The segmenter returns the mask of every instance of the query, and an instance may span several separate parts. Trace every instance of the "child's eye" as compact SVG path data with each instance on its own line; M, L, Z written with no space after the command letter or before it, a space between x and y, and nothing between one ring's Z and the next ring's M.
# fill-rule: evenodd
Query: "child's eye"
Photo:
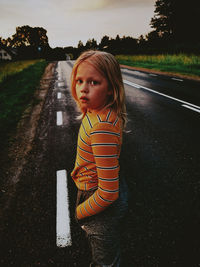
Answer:
M81 79L77 79L76 82L77 84L81 84L82 82L82 80Z
M93 80L89 83L92 85L97 85L98 83L98 81Z

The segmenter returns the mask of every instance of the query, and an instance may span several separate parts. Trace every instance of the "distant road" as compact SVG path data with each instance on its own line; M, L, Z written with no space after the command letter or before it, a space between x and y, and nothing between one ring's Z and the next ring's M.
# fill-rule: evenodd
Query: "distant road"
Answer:
M124 135L120 163L121 176L125 176L130 192L130 202L128 214L122 225L124 232L121 244L122 250L123 266L166 267L198 266L200 262L200 239L198 235L200 222L199 202L200 188L199 178L200 170L200 87L200 83L163 76L122 69L125 86L128 118L127 131ZM55 83L49 89L38 126L37 132L32 150L26 165L22 173L10 206L4 218L4 227L1 231L1 251L0 260L1 266L76 266L81 267L88 266L91 257L85 235L77 225L74 218L74 210L76 199L76 188L70 177L76 154L76 144L78 131L80 123L77 119L78 111L70 93L70 77L73 61L59 61L55 73ZM57 172L67 170L67 188L69 196L69 200L70 226L70 242L66 242L69 246L61 248L56 246L56 200L57 196L56 187Z

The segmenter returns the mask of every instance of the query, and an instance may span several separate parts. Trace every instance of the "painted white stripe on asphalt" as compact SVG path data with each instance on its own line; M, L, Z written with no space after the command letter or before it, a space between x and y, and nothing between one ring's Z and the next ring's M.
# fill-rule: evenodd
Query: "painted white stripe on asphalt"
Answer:
M138 89L142 88L141 87L141 86L126 80L123 80L124 83L134 87Z
M57 171L57 204L56 209L57 207L56 214L56 245L59 247L64 247L72 245L71 233L70 228L70 224L69 203L68 197L67 180L67 174L66 170L61 170Z
M61 99L61 92L58 92L57 95L57 99Z
M158 75L150 73L149 75L152 76L158 76Z
M58 87L60 87L64 86L64 83L63 82L59 82L58 85Z
M146 87L136 84L126 80L123 80L124 83L136 88L141 89L143 89L151 92L165 97L181 103L184 104L189 105L195 108L200 109L200 106L195 105L191 103L178 99L162 93L156 91Z
M197 112L200 113L200 109L197 109L187 105L182 105L182 106Z
M57 113L57 125L59 126L63 124L63 118L62 113L63 112L59 111Z
M175 78L171 78L172 80L184 82L183 81L182 79Z

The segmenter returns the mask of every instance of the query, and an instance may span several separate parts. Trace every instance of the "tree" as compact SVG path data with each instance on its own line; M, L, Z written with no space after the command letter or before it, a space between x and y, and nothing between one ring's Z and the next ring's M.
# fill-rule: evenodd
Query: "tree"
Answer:
M106 35L104 36L103 36L99 45L99 49L101 50L105 50L109 47L110 41L109 40L110 38Z
M93 49L97 49L97 41L93 38L94 39L89 39L86 43L85 48L86 50Z
M133 38L129 36L125 37L124 35L123 38L121 40L120 45L121 49L120 53L129 54L135 54L137 51L138 46L138 42L137 39Z
M6 41L6 45L10 47L10 48L14 48L17 49L18 53L18 58L21 59L42 58L46 57L49 52L51 49L49 46L48 42L47 31L44 29L40 27L35 27L33 28L27 25L26 26L18 27L16 28L16 32L11 38L9 37Z
M156 31L153 31L149 32L146 36L147 41L152 44L154 44L159 43L157 42L161 40L164 39L164 36L160 34L158 34L160 33ZM145 41L141 40L140 39L140 43L141 41L143 42Z
M157 0L155 4L155 9L154 13L155 13L154 17L151 20L151 24L150 22L151 27L155 29L155 33L150 35L152 35L154 36L154 37L159 35L160 36L162 37L169 36L173 33L171 18L173 13L172 2L171 0Z
M6 40L1 37L0 38L0 44L5 45L3 46L7 46L7 40Z
M200 42L200 36L197 32L197 26L199 23L199 19L200 9L199 5L198 0L183 1L181 0L157 0L155 4L155 14L150 23L151 27L155 29L156 33L161 37L170 40L174 42Z
M106 45L103 47L103 51L104 50L113 54L119 54L120 46L121 39L120 38L118 34L116 37L116 39L110 38L108 42L108 45Z
M81 40L80 40L78 44L78 49L82 50L84 47L84 46Z
M36 48L42 48L50 45L48 43L47 31L44 29L40 27L35 27L33 28L27 25L28 26L17 27L16 29L16 33L12 36L11 41L10 43L12 47L19 47L30 46Z

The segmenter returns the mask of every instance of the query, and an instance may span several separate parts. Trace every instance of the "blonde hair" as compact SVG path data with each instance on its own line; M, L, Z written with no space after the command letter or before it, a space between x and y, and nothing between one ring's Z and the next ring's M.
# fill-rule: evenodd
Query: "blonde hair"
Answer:
M87 62L97 69L107 80L112 93L109 98L106 108L110 107L116 112L118 116L122 119L123 127L125 127L127 119L126 118L125 94L121 71L119 64L115 58L112 54L106 52L93 50L88 50L90 51L83 52L76 61L73 67L71 75L71 88L72 94L78 105L78 101L76 93L76 78L77 70L79 66L82 62ZM87 110L81 110L84 116Z

